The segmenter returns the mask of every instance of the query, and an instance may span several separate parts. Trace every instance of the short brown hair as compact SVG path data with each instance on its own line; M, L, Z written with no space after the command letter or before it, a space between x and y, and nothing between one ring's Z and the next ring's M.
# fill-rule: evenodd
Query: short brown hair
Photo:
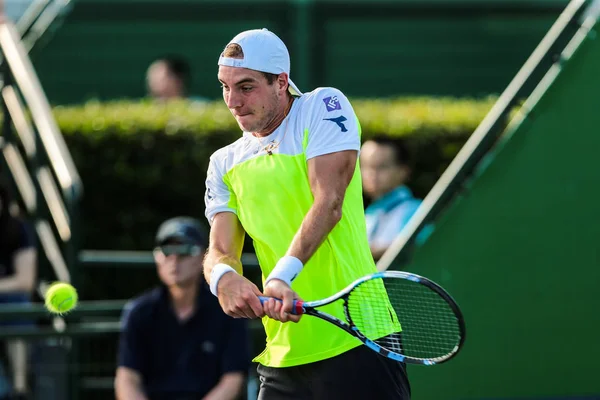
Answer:
M226 46L222 54L223 57L239 59L243 59L244 55L243 51L240 45L236 43L231 43ZM269 85L274 83L278 76L277 74L269 73L260 71L266 79Z
M235 43L231 43L226 46L222 54L223 57L231 58L242 59L244 58L244 54L242 49L240 45Z

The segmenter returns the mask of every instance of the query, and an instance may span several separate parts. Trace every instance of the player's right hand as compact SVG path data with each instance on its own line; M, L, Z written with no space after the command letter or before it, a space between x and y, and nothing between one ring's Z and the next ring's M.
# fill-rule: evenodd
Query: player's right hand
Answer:
M236 318L249 318L251 319L264 317L265 313L263 307L258 297L262 295L258 287L246 278L236 273L230 272L223 275L219 280L217 290L219 302L222 308L227 315Z

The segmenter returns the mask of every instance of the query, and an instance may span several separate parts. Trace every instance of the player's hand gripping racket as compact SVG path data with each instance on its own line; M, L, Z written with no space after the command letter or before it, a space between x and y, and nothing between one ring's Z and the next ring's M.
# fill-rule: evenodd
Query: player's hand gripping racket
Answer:
M433 365L447 361L458 353L465 339L465 325L462 314L457 304L443 288L428 279L414 274L401 271L384 271L360 278L338 293L323 300L306 302L294 301L293 314L306 314L318 317L343 329L360 340L370 348L384 356L402 362L425 365ZM342 299L346 322L318 310L319 307L332 303ZM260 297L262 303L269 297Z

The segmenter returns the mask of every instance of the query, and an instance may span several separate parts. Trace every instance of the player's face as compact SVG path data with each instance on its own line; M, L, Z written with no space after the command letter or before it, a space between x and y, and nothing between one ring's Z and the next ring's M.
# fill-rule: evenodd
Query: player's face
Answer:
M202 254L198 255L184 255L172 254L166 255L160 251L155 251L154 256L157 267L157 271L160 279L167 287L176 286L184 287L195 283L200 277L202 269ZM179 243L168 243L176 246Z
M219 66L218 78L222 85L224 101L238 123L241 129L247 132L262 133L277 116L281 99L285 94L287 78L286 74L281 74L279 79L270 84L261 72L248 69L225 66Z
M384 195L404 183L408 176L408 170L405 166L398 165L395 161L394 151L390 146L380 145L372 141L366 141L361 149L360 162L361 172L364 192L372 199L376 199Z

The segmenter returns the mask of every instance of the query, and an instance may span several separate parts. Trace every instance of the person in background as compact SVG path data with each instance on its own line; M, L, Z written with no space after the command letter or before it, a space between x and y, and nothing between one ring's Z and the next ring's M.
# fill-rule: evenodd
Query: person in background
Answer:
M156 59L149 67L146 73L146 79L148 95L152 98L163 101L175 99L186 99L198 103L203 103L208 101L208 99L200 96L194 96L190 95L192 77L190 64L184 58L179 56L171 55Z
M243 391L246 374L250 365L249 340L246 320L234 319L224 314L217 300L211 293L202 276L202 262L208 243L207 234L197 220L187 217L178 217L165 221L158 229L154 256L161 285L134 299L125 307L118 353L118 367L116 372L115 387L117 400L229 400L238 398Z
M378 136L365 141L361 148L360 163L364 192L371 202L365 211L368 238L373 258L377 261L383 254L405 226L420 205L422 200L414 198L412 192L406 185L411 172L409 152L402 139L382 136Z
M14 216L11 212L12 200L7 185L0 181L0 304L15 303L29 303L35 286L37 266L37 251L31 227L23 220ZM20 339L12 339L7 341L7 353L12 374L12 396L8 399L25 399L29 390L27 381L28 369L28 347L25 341ZM0 326L33 325L32 321L13 320L0 322Z
M148 92L149 96L161 100L178 99L187 97L191 81L191 73L189 63L184 59L177 56L167 56L156 59L150 66L147 71L146 77Z

